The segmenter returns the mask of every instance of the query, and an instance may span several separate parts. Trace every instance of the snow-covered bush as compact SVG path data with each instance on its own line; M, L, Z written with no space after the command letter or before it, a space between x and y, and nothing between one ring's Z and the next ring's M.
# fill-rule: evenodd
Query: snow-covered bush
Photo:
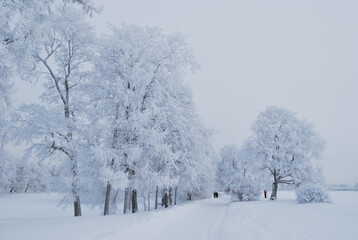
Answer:
M258 182L247 178L234 185L232 185L231 195L231 199L234 201L254 201L259 199L260 193L260 185Z
M321 202L330 202L330 199L328 194L323 187L317 184L303 184L296 189L296 198L299 203Z

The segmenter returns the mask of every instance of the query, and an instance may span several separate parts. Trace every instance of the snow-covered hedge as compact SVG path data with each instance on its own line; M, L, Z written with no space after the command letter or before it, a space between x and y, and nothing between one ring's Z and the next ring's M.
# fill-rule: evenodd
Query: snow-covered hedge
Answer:
M296 198L299 203L322 202L330 202L330 199L328 194L322 186L315 184L304 184L302 185L296 189Z
M241 182L232 187L231 195L231 199L234 201L254 201L259 199L260 193L260 188L259 183L258 185L256 181L252 181L248 179L244 179L246 180Z

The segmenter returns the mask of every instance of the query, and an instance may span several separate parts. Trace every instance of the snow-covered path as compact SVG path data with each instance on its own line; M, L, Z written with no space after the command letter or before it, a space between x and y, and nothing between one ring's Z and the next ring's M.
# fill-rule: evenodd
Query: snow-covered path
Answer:
M331 192L333 204L296 204L293 192L281 191L277 201L263 200L251 202L230 202L230 196L222 195L217 199L209 199L192 201L166 209L127 215L99 216L98 210L91 210L87 207L83 206L84 217L78 218L72 217L72 209L64 209L56 207L58 199L57 195L37 194L19 194L0 196L0 240L89 240L148 239L159 240L163 239L208 240L215 239L226 240L253 239L258 240L301 239L341 239L350 240L357 239L358 233L358 192Z
M207 199L193 202L194 203L169 209L165 212L163 211L157 216L152 218L149 223L146 221L140 223L140 224L123 229L120 233L126 235L132 233L133 239L139 239L143 236L151 236L151 239L170 239L174 240L191 239L201 240L222 239L223 233L223 228L226 221L228 206L230 202L229 196L225 195L217 199ZM136 229L140 229L140 231L136 231ZM104 238L108 240L112 238Z

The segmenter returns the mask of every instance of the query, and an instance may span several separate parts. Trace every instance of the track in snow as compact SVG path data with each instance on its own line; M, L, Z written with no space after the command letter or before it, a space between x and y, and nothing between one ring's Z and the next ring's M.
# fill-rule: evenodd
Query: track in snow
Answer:
M191 203L163 210L158 212L150 219L141 221L138 223L118 231L118 234L112 234L99 239L112 239L118 236L130 236L130 239L143 239L146 235L151 237L146 239L152 239L191 240L189 239L201 240L222 239L224 226L227 215L228 207L230 203L230 196L224 195L216 199L215 198L195 201Z

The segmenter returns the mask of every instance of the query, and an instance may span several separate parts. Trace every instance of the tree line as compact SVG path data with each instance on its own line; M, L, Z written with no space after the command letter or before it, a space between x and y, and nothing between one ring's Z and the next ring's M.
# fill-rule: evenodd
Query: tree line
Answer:
M120 192L124 194L123 213L138 212L137 195L145 196L150 207L150 195L155 192L155 209L160 201L166 206L176 202L177 197L188 198L207 195L211 190L215 175L214 152L209 141L212 132L203 126L196 114L190 90L183 82L186 71L194 71L199 67L190 48L181 34L166 34L156 27L142 27L130 25L110 26L110 34L98 38L87 19L96 9L90 1L68 1L56 2L45 0L31 1L1 1L0 28L0 63L1 131L1 187L3 191L15 190L11 181L14 177L13 162L4 149L4 143L11 141L28 145L22 161L30 162L35 159L52 171L47 174L52 180L51 189L63 194L62 202L73 204L74 216L81 216L81 202L103 206L103 215L115 213ZM13 92L12 77L20 77L25 81L44 85L40 104L25 104L16 109L11 103Z

